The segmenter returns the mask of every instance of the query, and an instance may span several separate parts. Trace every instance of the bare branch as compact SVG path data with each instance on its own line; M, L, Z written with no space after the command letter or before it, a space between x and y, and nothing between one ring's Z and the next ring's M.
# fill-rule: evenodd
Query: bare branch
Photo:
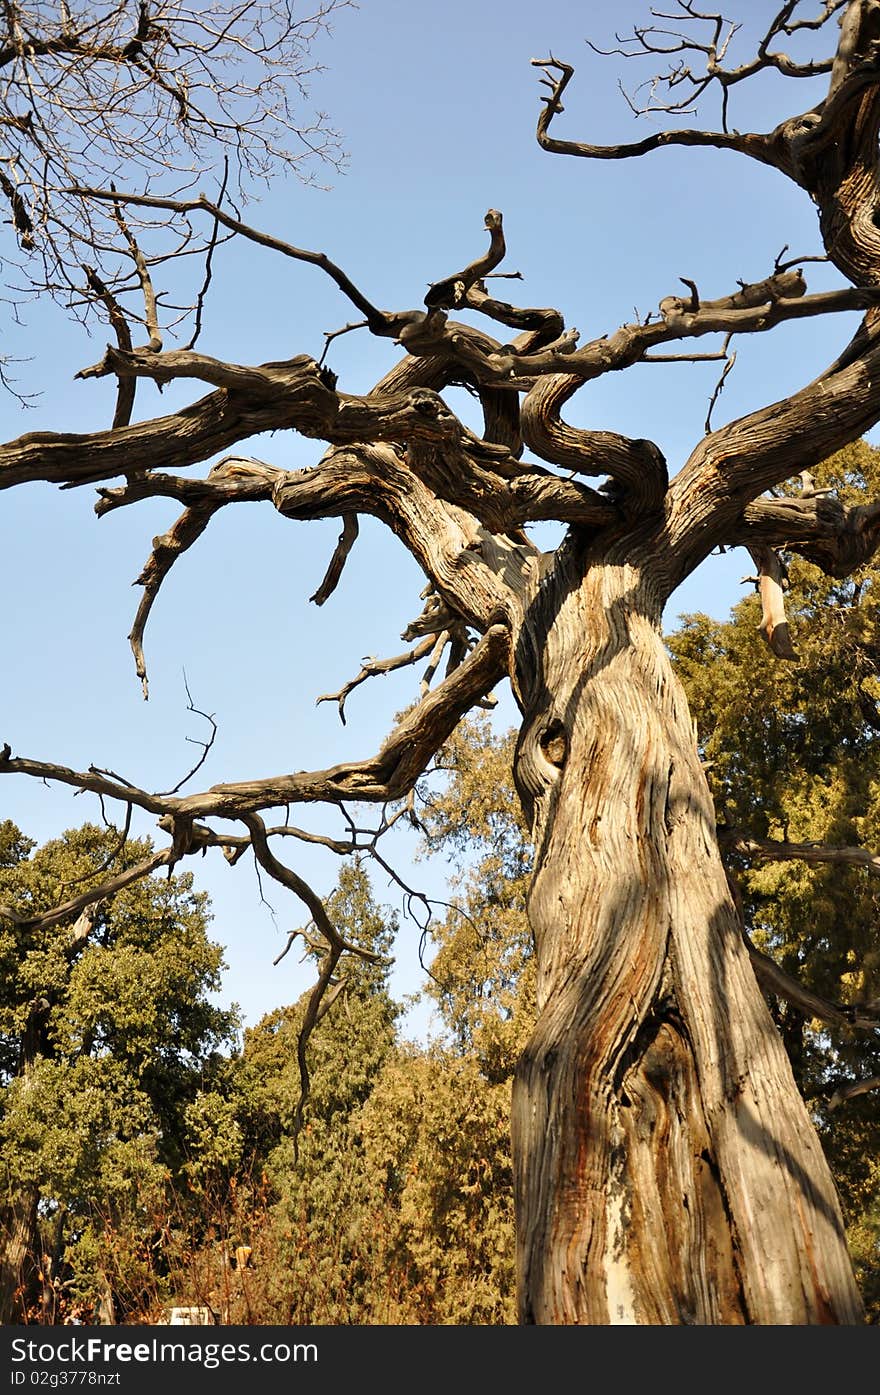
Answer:
M468 291L464 301L467 308L477 311L496 321L513 328L531 332L531 338L517 350L522 353L527 353L556 339L563 333L565 326L562 314L554 308L521 308L489 296L479 280Z
M837 1027L876 1030L880 1024L880 1012L872 1011L831 1002L812 992L779 967L773 959L756 948L744 929L743 935L756 976L764 988L789 1002L805 1016Z
M32 221L28 213L25 201L5 172L0 171L0 189L8 200L12 214L12 220L22 248L27 251L33 250L34 244L34 229Z
M714 408L723 390L726 380L736 361L736 350L728 354L728 346L730 338L728 335L720 355L726 360L711 397L703 430L708 434L711 430L711 419Z
M348 513L343 516L343 527L325 576L316 592L310 597L310 601L319 606L323 605L336 588L346 561L359 534L359 526L356 514Z
M85 434L33 432L0 447L0 489L37 479L75 486L107 480L149 467L159 458L166 468L182 467L202 461L262 431L295 427L307 435L321 436L322 427L338 413L337 397L324 385L314 361L305 356L273 371L254 372L251 380L264 388L255 398L225 390L215 392L174 414L110 431ZM110 350L117 358L105 368L108 373L129 371L129 357ZM145 355L153 365L165 355ZM228 374L224 388L231 384Z
M134 263L144 300L145 320L149 341L146 347L149 352L157 353L161 351L163 344L158 322L156 297L147 261L137 241L124 218L120 204L116 202L113 207L113 215L122 233Z
M154 602L164 580L177 558L200 538L214 514L223 504L218 501L189 508L180 516L170 530L153 540L153 552L134 584L143 586L144 593L138 607L132 629L128 637L135 660L137 675L141 681L144 700L148 700L149 688L143 645L144 631Z
M549 373L578 374L583 382L639 362L658 345L715 334L727 335L765 332L786 321L826 314L861 310L878 304L880 292L871 288L854 288L804 295L802 277L789 282L770 279L750 285L743 284L737 293L712 301L701 301L699 311L689 310L689 301L675 295L661 300L661 318L622 325L617 331L576 348L570 342L562 352L553 346L525 354L516 354L510 349L484 353L457 343L458 352L485 382L505 383L509 387L531 388L537 376ZM790 285L795 294L775 293L776 287ZM763 292L765 299L756 302L752 297Z
M425 297L425 303L429 310L455 308L467 302L469 291L485 276L492 272L503 259L506 250L502 224L502 215L498 210L490 209L485 216L485 225L490 234L490 246L486 254L472 262L463 270L432 285Z
M429 662L420 682L420 694L423 698L430 688L441 660L443 653L451 638L451 631L444 629L437 635L430 654ZM453 665L447 669L447 673L452 672Z
M99 517L147 498L158 497L172 498L194 509L209 505L220 507L227 503L260 501L270 499L273 486L287 472L262 462L238 456L227 456L211 468L206 479L195 479L158 473L133 474L124 486L99 488L95 511Z
M276 880L299 897L307 907L314 922L327 944L327 951L322 961L318 980L309 997L297 1045L301 1089L294 1122L293 1135L295 1141L302 1127L303 1116L309 1093L309 1075L307 1057L307 1046L310 1035L322 1015L322 1005L339 961L344 953L356 955L370 962L378 962L380 956L348 941L340 934L329 917L322 901L306 882L276 858L269 847L264 823L255 813L244 817L257 861Z
M828 1101L829 1110L835 1110L842 1104L851 1099L880 1088L880 1074L857 1081L843 1082L835 1087Z
M825 491L807 489L798 496L771 499L762 497L749 504L724 538L728 545L740 544L750 547L758 543L796 552L831 576L842 578L848 576L870 560L880 543L880 500L845 508Z
M716 351L701 353L660 354L645 354L640 361L644 363L692 363L725 361L729 358L725 349Z
M260 810L294 803L355 801L381 804L403 798L426 768L427 764L474 702L487 693L506 672L510 635L505 625L493 625L458 668L401 719L376 756L363 761L346 763L321 771L296 773L241 783L215 786L204 792L183 797L156 796L94 766L84 772L53 763L13 756L8 743L0 748L0 774L23 774L126 802L159 816L168 815L191 843L193 819L206 817L243 818Z
M791 640L784 600L784 591L787 584L787 572L779 554L770 548L753 546L748 550L758 570L757 588L761 597L762 613L760 630L776 658L795 660L797 656Z
M161 796L177 794L184 784L188 783L203 765L215 741L218 728L214 716L195 707L184 671L184 685L188 702L187 710L205 719L210 724L211 734L206 741L192 743L202 746L202 752L198 760L184 776L169 790L159 792ZM192 737L186 739L192 742Z
M418 645L402 654L382 660L369 658L363 660L361 669L354 679L348 681L338 692L323 694L316 699L316 704L328 701L337 701L340 719L345 724L344 706L348 695L357 687L370 677L398 670L414 663L432 651L435 644L434 636L430 635Z
M195 818L212 814L234 817L253 810L313 800L382 803L400 799L410 790L433 756L477 697L485 695L503 676L509 641L507 629L501 625L492 626L456 671L404 715L374 759L346 764L309 775L304 772L244 784L216 786L202 795L190 796L179 806Z
M860 846L835 846L812 843L802 843L766 838L759 838L742 833L738 830L721 827L718 832L719 840L725 848L747 858L772 861L799 860L814 864L850 865L862 868L874 875L880 875L880 856Z
M259 230L245 223L200 194L194 201L83 187L70 191L86 199L118 201L127 206L160 210L183 216L195 212L206 212L215 222L247 240L291 259L317 266L328 276L365 317L371 332L377 335L395 337L407 322L414 317L414 311L394 316L380 310L370 302L343 271L324 253L301 248ZM424 313L415 312L415 317L424 321Z
M170 0L159 8L131 0L86 9L7 6L0 27L0 66L4 78L0 101L7 173L0 175L0 184L12 206L27 280L55 291L66 283L65 261L84 245L104 246L99 275L110 288L127 241L92 201L76 192L86 179L113 182L121 173L151 191L178 190L197 171L207 175L219 156L232 165L239 190L244 193L286 168L312 180L314 163L326 160L338 166L343 156L337 138L321 116L307 115L305 79L317 66L308 54L312 42L346 0L323 0L304 17L279 0L258 0L252 4L211 0L196 10Z
M206 824L191 822L189 829L190 850L203 852L208 848L220 848L230 865L235 865L246 851L252 849L250 836L217 832ZM362 850L364 846L357 841L357 829L350 839L337 839L286 823L266 828L267 838L280 837L289 837L317 846L325 847L339 856L345 856ZM172 815L163 815L158 821L158 827L173 835L175 829L176 817Z
M116 334L118 348L123 353L130 353L133 346L128 322L117 300L92 267L83 266L89 287L105 306L112 326ZM129 425L134 405L136 387L136 379L120 375L118 379L117 398L112 424L113 429Z
M771 135L706 131L694 129L673 129L657 132L637 142L605 146L555 138L548 133L553 119L564 110L561 98L575 70L571 65L551 57L544 59L531 59L532 65L542 69L549 75L545 83L551 88L551 96L542 99L544 105L537 124L537 139L542 148L552 153L592 159L621 159L638 157L653 150L676 145L710 147L737 151L769 165L780 167L780 154Z
M609 474L626 493L626 507L636 512L645 512L657 508L665 495L667 480L665 461L658 447L648 440L634 440L612 432L579 430L564 423L559 414L562 406L582 384L580 377L560 375L541 379L526 397L522 409L522 427L526 443L541 457L567 467L576 472L591 475Z
M368 321L366 319L349 323L337 330L325 333L324 337L325 341L324 348L318 362L319 367L324 365L328 349L331 342L336 338L360 328L368 327Z
M205 267L204 278L196 298L194 313L193 332L185 347L189 351L193 350L201 334L205 300L213 277L213 256L219 237L219 221L214 219L212 227L205 250ZM224 171L217 201L221 206L225 196L229 175L229 164L227 156L224 160Z
M167 849L155 854L73 898L58 905L49 911L30 916L21 916L6 906L0 906L0 916L19 926L31 928L37 926L49 928L77 915L86 908L111 897L127 886L149 875L160 867L170 865L174 859L173 850Z
M717 13L704 13L679 0L678 9L670 14L652 8L651 15L685 25L704 25L701 36L690 30L663 28L655 25L635 26L631 35L620 39L618 48L604 49L590 43L594 52L632 59L671 56L676 60L645 84L649 91L647 102L639 103L634 96L625 95L632 111L639 116L651 113L690 113L704 93L715 83L721 90L723 130L727 131L727 111L730 89L762 70L773 70L787 78L809 78L831 71L832 59L797 62L784 53L770 49L778 37L821 28L848 0L829 0L815 19L793 19L798 0L788 0L767 27L757 46L755 57L735 67L723 66L731 42L741 26Z
M320 933L331 948L341 953L350 953L371 962L380 962L381 956L354 944L341 935L331 920L321 899L308 884L295 872L277 859L269 846L265 825L257 814L245 814L242 819L248 829L252 846L258 862L274 879L291 891L303 902Z
M670 535L674 565L686 572L719 544L730 544L736 538L748 541L749 528L744 526L744 509L766 510L765 500L755 504L762 493L805 469L811 469L836 450L867 432L880 417L880 328L872 319L864 322L843 354L815 381L783 401L765 407L704 437L670 487ZM836 529L831 539L830 566L850 571L858 558L866 561L876 546L877 528L875 507L869 506ZM811 558L821 555L815 522L821 517L826 535L828 513L806 502L789 509L792 523L800 509L805 520L809 518L814 541Z

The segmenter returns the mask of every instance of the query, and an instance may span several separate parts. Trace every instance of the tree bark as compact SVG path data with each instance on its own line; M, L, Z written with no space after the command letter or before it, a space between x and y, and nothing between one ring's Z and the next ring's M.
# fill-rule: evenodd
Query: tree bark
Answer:
M19 1182L11 1187L2 1210L2 1236L0 1240L0 1325L26 1321L26 1314L36 1296L37 1276L40 1271L38 1248L39 1240L38 1210L41 1190L36 1182L25 1184ZM37 1060L46 1048L46 1030L50 1004L45 997L39 996L30 1004L20 1050L19 1073L25 1092L30 1088Z
M673 673L659 627L664 593L650 566L595 557L571 547L543 583L525 618L517 649L517 685L524 718L516 759L516 781L533 828L537 861L529 905L538 963L538 1018L514 1082L513 1129L521 1322L558 1324L858 1324L863 1318L834 1184L744 946L716 842L714 812L683 691Z
M33 1187L28 1191L20 1191L13 1201L3 1208L3 1233L0 1248L0 1325L10 1325L25 1322L29 1296L35 1279L34 1258L38 1225L38 1208L39 1196L37 1188Z

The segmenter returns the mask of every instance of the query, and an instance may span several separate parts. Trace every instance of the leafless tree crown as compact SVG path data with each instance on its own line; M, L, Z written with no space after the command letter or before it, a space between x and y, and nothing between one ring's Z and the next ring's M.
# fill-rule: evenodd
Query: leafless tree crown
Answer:
M314 181L322 163L338 164L344 158L339 139L323 114L310 108L308 81L316 69L314 42L347 0L317 0L313 8L283 0L189 5L172 0L80 0L26 4L11 1L0 8L0 192L18 245L6 255L7 279L18 292L49 289L81 313L93 304L119 319L118 299L134 287L140 294L148 267L174 254L206 255L213 231L149 218L140 228L132 211L123 217L120 204L97 204L79 192L96 181L109 190L121 179L129 191L177 196L206 178L230 200L285 170Z

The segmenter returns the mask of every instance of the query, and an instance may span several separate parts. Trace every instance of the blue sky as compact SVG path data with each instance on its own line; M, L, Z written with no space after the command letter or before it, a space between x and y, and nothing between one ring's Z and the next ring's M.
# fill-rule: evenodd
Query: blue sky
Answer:
M471 261L485 246L483 215L489 206L503 210L510 268L526 278L508 289L524 303L558 306L586 340L652 308L687 276L710 298L767 275L785 243L793 256L819 252L815 213L805 196L774 173L727 152L665 150L637 162L588 162L545 155L533 139L540 87L529 59L552 52L577 66L557 133L592 140L634 140L660 123L636 122L617 89L650 73L590 54L585 37L604 43L647 13L643 3L494 0L369 0L342 12L318 52L327 69L313 80L312 96L341 130L350 161L326 191L278 180L246 212L252 222L300 245L326 251L375 303L391 308L418 307L429 283ZM201 726L186 710L184 671L195 703L216 715L221 730L198 785L367 756L417 690L418 670L376 680L351 695L344 729L333 705L314 702L356 673L362 656L399 653L401 631L418 611L422 576L395 540L367 519L338 591L321 610L308 604L333 550L338 524L288 524L265 505L226 510L165 582L146 637L151 699L143 703L126 640L140 593L130 585L176 508L157 500L95 520L93 491L35 485L5 493L0 538L7 671L0 700L0 735L17 753L82 767L94 762L149 788L168 788L189 767ZM357 316L321 272L239 243L220 250L201 349L243 363L321 352L324 334ZM227 948L226 996L241 1003L248 1023L302 991L309 979L293 955L271 968L289 929L307 919L298 904L274 884L264 888L273 911L262 904L251 862L230 869L217 852L192 867L214 904L214 934ZM8 350L31 358L17 370L23 387L42 393L31 412L0 400L3 439L34 429L91 430L108 425L113 394L107 382L74 382L74 372L101 357L103 336L88 339L50 307L31 307ZM717 364L640 367L589 386L567 410L571 421L653 438L676 470L701 435ZM793 324L743 342L712 423L717 425L802 386L836 355L855 327L849 316ZM2 811L40 841L99 813L93 801L18 778L5 778ZM741 596L749 558L735 552L711 559L675 596L667 618L697 608L722 617ZM818 99L822 88L763 79L734 93L733 125L761 130ZM359 331L335 341L328 357L344 391L366 391L394 360L394 348ZM251 453L286 468L309 465L321 450L315 442L281 435L253 442ZM416 927L404 922L393 983L399 993L420 987ZM442 897L445 869L412 864L414 841L401 838L395 859L406 879ZM303 847L294 865L324 893L332 888L338 865L329 854ZM198 393L142 385L136 412L147 417ZM806 266L811 290L836 284L833 272ZM748 0L750 22L775 14L779 3ZM400 908L400 892L376 876L376 895ZM501 693L501 715L513 719L511 702ZM318 815L311 827L340 829ZM702 125L718 120L710 103Z

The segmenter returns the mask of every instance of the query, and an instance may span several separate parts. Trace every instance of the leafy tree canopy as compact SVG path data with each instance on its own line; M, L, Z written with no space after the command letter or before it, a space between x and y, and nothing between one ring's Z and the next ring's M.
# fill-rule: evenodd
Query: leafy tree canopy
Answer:
M221 947L208 939L209 910L205 894L194 891L191 874L138 878L109 898L57 916L57 909L78 897L104 873L111 858L118 873L140 865L154 851L146 840L121 841L117 832L86 825L38 848L7 820L0 828L0 1068L6 1087L0 1107L0 1157L7 1245L24 1226L32 1271L38 1267L38 1246L48 1253L65 1284L85 1297L95 1297L95 1276L89 1259L104 1234L124 1224L147 1225L151 1201L169 1181L181 1178L194 1147L190 1113L222 1077L237 1024L236 1012L215 1005L223 963Z

